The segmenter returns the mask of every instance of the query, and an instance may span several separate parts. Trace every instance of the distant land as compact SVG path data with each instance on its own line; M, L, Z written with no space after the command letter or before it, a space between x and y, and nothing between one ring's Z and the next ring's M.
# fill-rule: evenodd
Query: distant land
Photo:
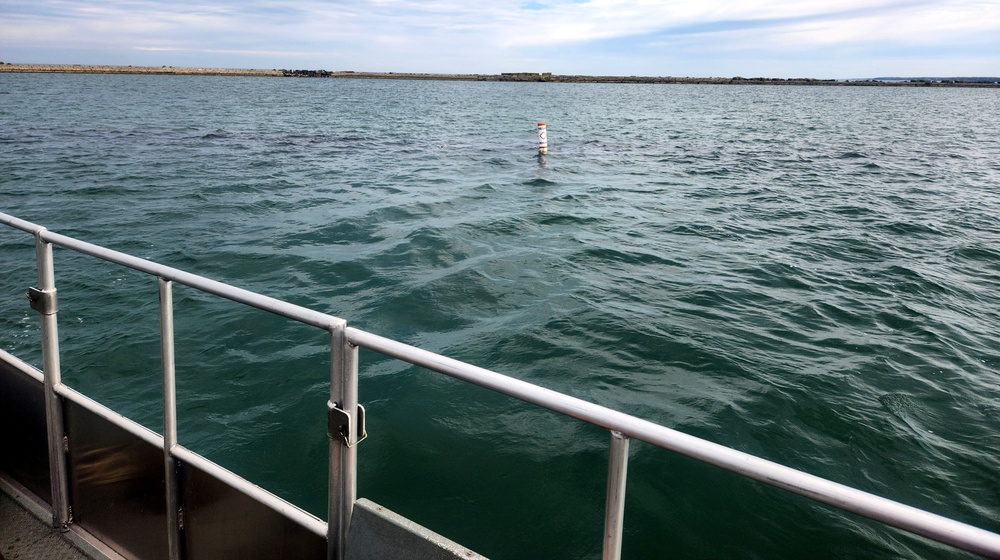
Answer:
M1000 88L1000 78L983 77L919 78L888 77L842 80L806 78L724 77L622 76L563 75L550 73L520 72L493 74L400 73L392 72L381 72L273 69L236 69L159 66L61 65L35 64L17 64L0 62L0 73L66 73L244 76L311 78L436 80L508 82L600 83L671 84L797 85L803 86L818 85L842 86L951 87Z
M1000 77L878 77L871 80L884 81L920 81L943 82L953 82L957 81L962 82L987 83L995 83L1000 82Z

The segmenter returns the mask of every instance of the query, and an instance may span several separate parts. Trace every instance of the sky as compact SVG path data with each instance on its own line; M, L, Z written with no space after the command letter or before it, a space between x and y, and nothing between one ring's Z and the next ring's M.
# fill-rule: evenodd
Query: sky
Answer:
M753 77L841 79L895 76L1000 76L1000 0L285 0L0 0L0 61L17 63L88 64L451 73L551 72L558 74L717 77Z

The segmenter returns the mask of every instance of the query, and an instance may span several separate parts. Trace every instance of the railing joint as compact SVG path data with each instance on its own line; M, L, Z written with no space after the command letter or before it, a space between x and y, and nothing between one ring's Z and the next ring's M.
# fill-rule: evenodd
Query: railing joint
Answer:
M55 315L58 310L56 292L56 288L46 289L42 289L30 287L26 294L30 307L42 315Z
M356 421L351 415L341 408L341 404L328 401L328 437L332 440L341 440L349 449L367 437L364 406L360 404L357 405ZM355 422L357 426L356 430L352 429Z

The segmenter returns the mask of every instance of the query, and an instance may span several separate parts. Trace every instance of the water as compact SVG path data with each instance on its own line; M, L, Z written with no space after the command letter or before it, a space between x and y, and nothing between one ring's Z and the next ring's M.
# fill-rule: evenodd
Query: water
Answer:
M533 382L994 531L1000 531L1000 162L1000 90L481 83L192 77L0 74L0 209L51 229L343 317L355 326ZM361 399L369 413L369 438L359 447L359 493L493 558L598 558L600 550L608 437L602 431L428 372L361 352ZM175 290L181 443L322 516L325 508L327 343L323 333L179 287ZM627 558L964 558L960 554L640 443L632 444L624 552ZM58 250L56 257L65 381L155 430L160 422L155 280ZM34 284L31 237L11 230L0 232L0 346L38 364L37 319L22 300L25 287ZM551 154L541 160L533 151L536 121L548 121Z

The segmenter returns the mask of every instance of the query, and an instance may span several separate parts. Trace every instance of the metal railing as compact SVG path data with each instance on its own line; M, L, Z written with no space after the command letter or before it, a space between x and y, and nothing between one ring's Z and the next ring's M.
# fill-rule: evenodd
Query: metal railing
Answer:
M819 477L564 394L348 326L345 320L52 232L35 224L0 212L0 222L35 235L39 285L29 293L33 307L42 313L43 365L50 444L53 525L64 528L69 523L66 473L63 459L57 394L69 398L75 392L60 383L52 245L56 245L158 277L159 284L164 418L163 447L167 480L170 559L180 558L176 481L171 480L175 460L183 460L217 472L234 486L316 532L327 536L329 559L343 559L356 495L357 458L355 445L364 430L364 409L358 405L358 348L364 348L605 428L610 434L603 558L620 559L629 441L634 438L826 504L982 556L1000 558L1000 535ZM328 430L330 437L328 524L241 480L231 481L232 475L177 444L174 378L172 286L174 282L329 331L331 338L331 377Z

